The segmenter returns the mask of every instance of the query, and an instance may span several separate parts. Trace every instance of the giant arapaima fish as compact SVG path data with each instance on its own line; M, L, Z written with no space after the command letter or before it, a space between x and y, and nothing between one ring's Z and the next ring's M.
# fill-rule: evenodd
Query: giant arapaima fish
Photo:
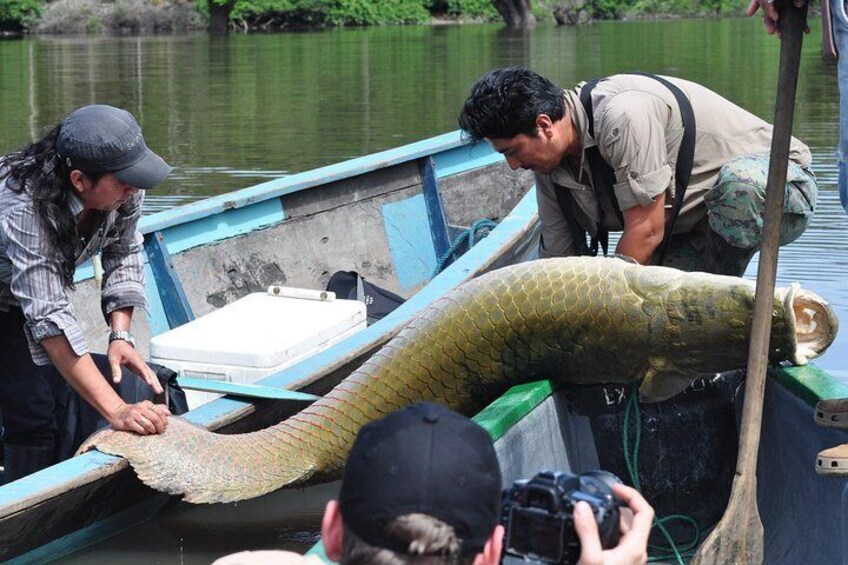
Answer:
M642 266L619 259L567 258L541 260L502 268L465 283L430 305L392 340L323 398L277 425L256 432L234 435L215 434L174 417L163 434L148 436L105 430L93 435L84 446L127 458L144 484L196 503L227 502L254 497L286 486L338 477L359 427L399 407L422 400L436 401L468 415L474 413L514 384L544 378L579 384L622 383L641 379L640 396L645 402L664 400L682 391L697 376L741 368L746 364L754 300L754 284L744 279ZM776 290L769 359L803 364L821 353L833 342L839 322L825 301L815 294L794 286Z

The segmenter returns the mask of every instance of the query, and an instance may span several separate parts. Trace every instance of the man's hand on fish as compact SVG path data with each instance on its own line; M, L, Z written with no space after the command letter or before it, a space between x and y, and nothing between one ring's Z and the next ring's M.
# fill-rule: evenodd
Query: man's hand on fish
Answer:
M498 269L462 284L428 306L390 341L331 391L293 417L271 427L248 434L217 434L178 418L168 420L169 433L147 439L106 429L87 440L80 451L93 448L128 459L144 483L194 503L229 502L254 497L284 487L340 477L348 450L359 428L396 408L422 400L440 403L467 415L474 414L511 386L545 377L566 384L595 385L641 381L639 396L643 402L663 401L685 390L698 376L746 367L755 285L746 279L643 266L613 258L574 257L526 262ZM807 290L793 286L775 290L770 349L771 361L803 364L821 354L834 341L839 322L825 300ZM140 424L138 413L118 423L136 434L163 429Z
M123 403L115 410L110 422L111 427L116 430L133 432L140 435L159 434L165 431L168 423L167 419L171 412L163 405L155 404L146 400L135 404L129 404Z

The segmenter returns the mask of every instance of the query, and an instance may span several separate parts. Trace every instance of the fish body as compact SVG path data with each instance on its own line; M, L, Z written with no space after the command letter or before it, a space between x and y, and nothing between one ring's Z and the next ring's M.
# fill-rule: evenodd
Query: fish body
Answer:
M487 273L456 288L427 307L377 353L320 400L275 426L248 434L230 435L214 434L174 417L162 435L144 436L108 430L96 434L83 446L126 457L146 484L193 502L226 502L257 496L286 486L338 477L359 427L399 407L423 400L441 403L465 414L474 413L513 385L541 378L576 384L625 383L641 379L640 396L643 401L661 401L683 391L697 376L741 368L746 364L754 298L754 284L744 279L644 266L613 258L558 258L518 264ZM801 364L823 352L834 340L838 321L823 299L794 285L775 292L770 359Z

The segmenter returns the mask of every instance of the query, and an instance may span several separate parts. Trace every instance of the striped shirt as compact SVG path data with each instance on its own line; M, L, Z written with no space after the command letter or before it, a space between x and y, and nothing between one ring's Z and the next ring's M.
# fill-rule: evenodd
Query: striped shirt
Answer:
M26 319L25 331L33 361L40 366L51 362L40 343L43 339L64 333L75 353L81 356L88 352L86 341L69 299L58 264L46 252L47 238L40 219L35 212L32 197L27 191L17 193L6 186L8 179L0 180L0 310L7 311L13 308L21 308ZM108 315L115 310L132 307L148 309L144 288L143 238L136 227L141 214L144 191L139 191L118 210L108 212L90 240L85 242L77 236L76 267L100 250L104 272L101 296L101 307L108 324ZM83 201L73 193L70 205L71 211L77 219L83 211Z

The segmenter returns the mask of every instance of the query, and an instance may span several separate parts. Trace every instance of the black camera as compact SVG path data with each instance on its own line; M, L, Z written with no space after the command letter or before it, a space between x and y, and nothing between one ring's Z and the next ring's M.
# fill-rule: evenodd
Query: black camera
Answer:
M592 509L597 522L602 545L605 550L617 546L619 539L620 500L612 493L612 485L622 482L614 474L604 471L591 471L578 476L570 473L549 471L542 471L531 479L519 480L503 493L501 520L506 530L504 549L506 555L548 563L567 564L578 562L581 550L579 540L574 529L573 518L574 505L581 500L587 502Z

